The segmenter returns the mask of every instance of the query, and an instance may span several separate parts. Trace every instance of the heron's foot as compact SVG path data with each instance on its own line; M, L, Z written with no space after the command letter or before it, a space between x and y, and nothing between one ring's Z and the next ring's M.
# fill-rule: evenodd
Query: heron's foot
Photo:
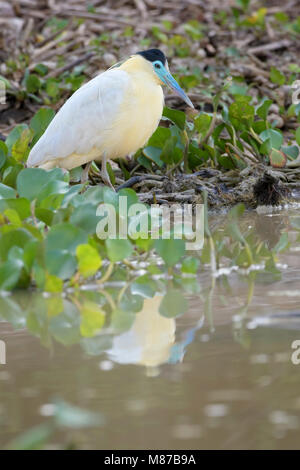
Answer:
M89 162L86 164L81 176L81 184L88 182L89 178L89 173L92 163L93 162Z
M115 189L111 182L106 166L102 165L101 173L101 177L104 184L108 186L113 190L115 191Z

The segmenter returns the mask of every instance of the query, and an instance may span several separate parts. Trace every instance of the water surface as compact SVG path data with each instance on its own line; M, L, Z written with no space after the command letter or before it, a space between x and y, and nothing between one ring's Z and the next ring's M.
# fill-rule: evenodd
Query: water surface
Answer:
M234 271L212 280L209 267L203 270L196 281L186 280L192 287L184 293L189 305L187 313L176 318L162 316L158 310L163 295L160 291L144 296L144 302L134 307L121 322L117 314L111 322L107 314L94 333L91 318L96 310L98 320L105 311L105 302L111 302L113 288L104 293L84 292L79 295L69 294L65 297L46 297L41 294L20 292L0 299L0 339L5 341L7 349L7 365L0 365L0 446L4 447L23 432L50 419L53 401L57 398L76 406L102 415L103 425L80 430L63 428L57 431L47 443L45 448L120 449L283 449L299 447L300 416L300 366L292 363L292 342L300 338L300 243L296 240L299 236L290 224L298 216L297 208L259 216L255 212L244 214L242 225L254 228L259 237L271 248L275 246L283 232L288 232L291 245L287 252L279 256L279 275L262 272L254 277ZM220 215L211 219L212 224L220 223Z

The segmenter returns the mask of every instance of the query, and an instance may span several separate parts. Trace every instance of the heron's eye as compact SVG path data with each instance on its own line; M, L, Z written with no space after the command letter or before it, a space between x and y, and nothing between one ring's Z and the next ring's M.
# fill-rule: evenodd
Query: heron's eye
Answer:
M155 66L155 68L160 69L161 67L159 63L156 63Z

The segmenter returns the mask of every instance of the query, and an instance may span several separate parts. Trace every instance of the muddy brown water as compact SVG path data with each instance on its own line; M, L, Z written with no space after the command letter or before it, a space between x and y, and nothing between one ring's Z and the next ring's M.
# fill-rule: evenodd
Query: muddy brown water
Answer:
M6 343L6 365L0 365L0 446L4 447L14 438L32 427L48 420L53 400L57 397L73 405L102 414L104 425L80 430L60 428L46 444L47 449L63 448L70 445L84 449L282 449L299 448L300 418L300 366L292 362L292 343L300 338L300 244L290 224L293 218L298 216L299 208L295 207L260 216L253 212L244 215L243 224L255 226L263 239L274 245L283 231L288 231L291 242L290 250L280 256L281 278L276 279L261 275L252 282L250 278L233 272L227 276L226 282L217 279L213 290L208 272L201 273L199 294L189 295L189 312L175 319L162 317L158 311L160 295L147 299L129 331L118 333L103 329L92 349L85 348L82 342L72 340L72 324L67 322L69 313L57 315L56 321L65 327L58 332L53 329L49 343L48 324L33 325L34 320L24 307L28 294L17 293L6 298L0 312L0 339ZM208 296L211 300L210 315L204 314Z

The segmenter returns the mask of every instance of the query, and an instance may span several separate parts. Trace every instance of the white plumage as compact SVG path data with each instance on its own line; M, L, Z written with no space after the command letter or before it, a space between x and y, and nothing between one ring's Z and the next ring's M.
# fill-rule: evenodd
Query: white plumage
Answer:
M169 72L166 58L162 52L154 49L136 54L131 57L119 67L110 69L96 77L76 91L66 102L58 112L42 136L32 149L27 160L27 166L32 167L38 166L47 169L60 167L68 170L95 160L102 160L102 179L111 185L106 168L106 160L123 157L134 153L146 143L153 133L158 125L162 115L164 102L163 93L161 85L165 82L191 106L193 105Z
M143 309L137 314L131 329L113 338L113 345L107 352L109 358L115 362L122 364L138 364L151 367L154 367L167 362L170 356L172 347L175 342L175 336L176 324L174 319L161 316L159 312L159 307L162 300L161 296L157 295L150 299L145 299Z
M52 162L50 160L63 159L73 154L82 155L88 155L95 147L101 149L109 133L113 133L113 126L116 115L119 113L121 104L130 82L130 76L124 71L116 69L112 69L96 77L76 91L66 102L54 118L43 135L31 151L27 163L28 166L36 166Z

